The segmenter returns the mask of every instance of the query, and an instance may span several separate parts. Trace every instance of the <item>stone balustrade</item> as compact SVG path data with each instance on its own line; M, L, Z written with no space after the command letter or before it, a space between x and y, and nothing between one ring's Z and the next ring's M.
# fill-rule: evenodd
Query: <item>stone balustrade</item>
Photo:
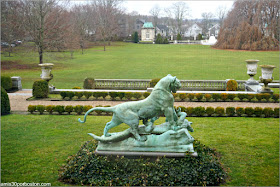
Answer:
M150 83L151 79L95 79L95 89L119 90L146 90L150 87ZM226 89L226 81L224 80L181 80L181 82L182 86L180 90L183 91L194 91L192 90L199 91L225 91ZM245 90L245 85L244 87L245 80L239 80L237 81L238 85L238 90Z

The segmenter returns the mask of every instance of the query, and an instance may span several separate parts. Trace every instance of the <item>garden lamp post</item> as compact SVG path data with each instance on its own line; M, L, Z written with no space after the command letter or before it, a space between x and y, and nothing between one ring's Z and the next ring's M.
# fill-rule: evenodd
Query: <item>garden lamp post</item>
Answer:
M272 65L261 65L262 76L258 77L260 78L260 82L264 83L264 85L259 91L259 92L264 93L272 93L273 91L268 87L268 83L272 82L273 80L273 76L272 78L273 69L276 67Z
M253 78L254 76L257 72L257 64L259 61L260 60L248 59L250 60L246 60L247 66L247 73L250 77L246 82L247 85L257 85L259 84L258 81L257 81Z

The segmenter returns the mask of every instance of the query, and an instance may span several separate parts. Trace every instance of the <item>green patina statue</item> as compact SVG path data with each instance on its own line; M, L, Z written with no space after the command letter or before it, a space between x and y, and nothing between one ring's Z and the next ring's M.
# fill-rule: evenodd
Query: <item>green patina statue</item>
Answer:
M181 83L177 78L170 75L167 75L158 82L149 96L145 100L122 103L113 107L96 107L87 111L84 117L84 121L78 120L82 123L85 123L87 115L92 112L98 110L109 112L113 112L112 120L105 125L103 137L97 136L91 133L88 134L100 142L99 143L97 150L124 151L151 151L174 152L194 152L192 142L194 141L193 137L189 134L188 130L192 132L191 123L184 118L188 115L180 110L175 111L174 106L174 98L172 94L176 92L181 87ZM108 134L109 129L117 126L124 123L131 127L123 132ZM162 113L166 118L166 122L160 125L154 126L154 123ZM144 126L139 126L139 120L143 121ZM132 133L133 137L130 136Z

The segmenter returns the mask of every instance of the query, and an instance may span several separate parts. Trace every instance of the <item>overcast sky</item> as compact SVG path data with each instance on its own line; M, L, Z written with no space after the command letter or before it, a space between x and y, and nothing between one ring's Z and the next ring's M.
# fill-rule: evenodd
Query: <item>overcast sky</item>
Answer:
M205 1L200 0L192 1L188 0L186 1L185 1L188 5L191 11L190 16L192 16L188 18L201 18L201 14L204 12L211 12L214 14L216 13L216 9L220 6L227 7L225 8L230 9L232 6L234 1L233 0L229 0L223 1L222 0L210 1L211 0ZM130 0L128 1L123 1L122 5L126 8L127 12L137 11L139 14L144 15L150 15L149 11L152 8L156 5L158 5L162 10L172 5L172 3L177 2L175 1L154 1L148 0L140 1Z

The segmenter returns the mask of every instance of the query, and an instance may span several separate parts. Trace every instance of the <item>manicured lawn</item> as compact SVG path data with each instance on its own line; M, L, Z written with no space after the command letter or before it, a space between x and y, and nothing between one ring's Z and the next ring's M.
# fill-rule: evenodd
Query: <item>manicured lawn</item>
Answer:
M179 79L200 80L223 80L227 79L248 80L245 59L260 59L259 65L266 64L276 65L277 69L273 73L275 80L278 80L279 74L279 52L230 51L213 49L208 46L196 45L152 45L125 43L118 42L106 48L108 51L102 51L103 47L96 47L87 49L83 55L78 51L74 53L74 58L70 59L70 54L66 52L59 53L55 52L46 53L44 57L46 63L55 63L53 71L54 79L49 82L58 88L72 88L76 86L83 87L83 81L86 77L110 79L144 79L161 78L169 74L176 75ZM22 80L23 88L31 88L34 81L40 78L41 70L37 67L38 59L38 54L32 51L26 52L23 49L12 57L7 57L3 54L1 55L2 61L11 61L11 64L15 63L29 65L22 67L18 65L10 69L2 69L2 75L17 76L21 76ZM261 69L258 67L258 73L255 77L256 80L261 74Z
M76 153L84 142L92 138L86 134L90 132L101 135L103 130L104 124L109 121L112 117L96 117L90 116L85 124L78 123L77 119L83 116L35 115L15 115L1 116L1 182L33 182L50 183L54 186L61 185L65 185L57 181L58 174L58 170L68 156ZM221 155L225 167L230 168L230 175L231 179L226 185L241 186L279 186L279 119L251 118L188 118L193 124L195 132L191 133L194 138L200 140L203 144L216 149ZM122 125L113 129L114 131L118 131L126 129L127 125ZM160 118L157 122L157 124L164 122L165 118Z

